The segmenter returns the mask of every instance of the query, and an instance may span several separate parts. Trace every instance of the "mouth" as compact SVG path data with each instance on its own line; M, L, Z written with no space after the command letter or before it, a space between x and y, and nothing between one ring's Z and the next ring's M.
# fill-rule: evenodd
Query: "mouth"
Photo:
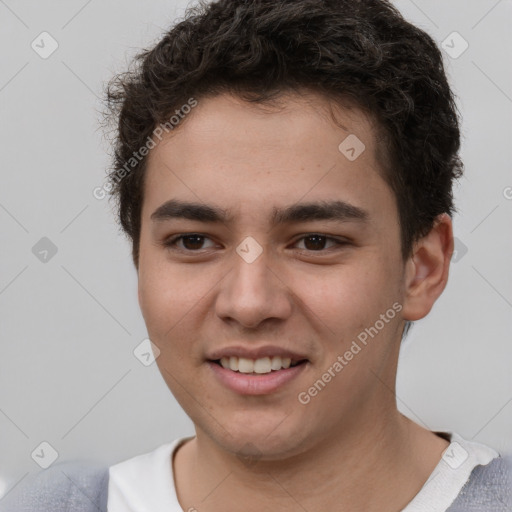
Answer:
M306 371L310 363L308 359L301 359L293 360L289 358L277 356L254 359L231 356L206 361L212 373L212 377L226 389L239 395L269 395L281 390L286 390L288 386L304 372Z
M294 360L292 358L277 356L254 359L232 356L230 357L224 357L214 360L209 361L227 370L243 374L264 375L277 372L302 365L308 362L307 358Z

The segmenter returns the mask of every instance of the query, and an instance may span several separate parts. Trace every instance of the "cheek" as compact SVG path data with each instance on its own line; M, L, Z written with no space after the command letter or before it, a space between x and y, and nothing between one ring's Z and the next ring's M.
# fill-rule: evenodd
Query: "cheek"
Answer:
M157 361L158 365L166 368L173 373L180 373L184 361L191 360L195 364L199 361L198 346L194 342L196 333L200 324L199 316L203 314L202 309L208 297L208 292L212 286L208 279L201 279L193 265L188 269L171 265L167 262L158 261L157 257L152 262L147 258L141 266L139 274L139 298L140 306L149 337L157 346L160 351L160 356Z
M139 268L138 283L139 303L145 320L149 327L159 329L163 327L170 328L182 316L182 312L191 308L199 293L194 291L197 286L193 279L189 281L180 268L165 261L165 256L147 250L142 256Z
M166 324L170 324L171 320L168 316L168 311L174 311L172 300L173 294L170 289L165 286L165 282L161 275L159 276L158 271L154 270L149 271L142 270L139 274L139 304L149 332L152 334L158 333Z
M382 298L383 293L389 286L389 275L378 265L373 262L361 258L358 264L342 265L331 269L323 274L318 273L301 276L301 280L295 279L296 289L306 303L320 318L325 319L327 324L334 322L333 330L336 324L346 324L348 318L352 319L350 324L359 317L363 318Z
M187 310L191 308L186 291L181 290L179 278L169 271L158 265L141 266L138 285L139 303L150 339L156 344L164 355L179 329Z
M358 263L339 267L323 275L304 276L297 285L307 309L315 313L309 317L315 322L319 319L318 325L324 333L327 352L344 352L359 335L372 326L397 302L401 301L397 271L392 262L376 255L367 253L366 257L362 254ZM385 324L385 329L379 330L379 338L392 336L395 322ZM361 363L366 357L370 357L370 353L357 357Z

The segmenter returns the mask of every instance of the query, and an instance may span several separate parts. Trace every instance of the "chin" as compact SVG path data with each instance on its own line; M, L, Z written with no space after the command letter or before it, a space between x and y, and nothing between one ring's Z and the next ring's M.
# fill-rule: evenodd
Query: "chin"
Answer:
M275 418L271 426L266 422L251 421L251 415L247 415L245 421L239 423L229 422L230 428L225 430L221 428L215 428L215 432L209 436L224 450L230 452L242 459L247 458L252 461L261 460L280 460L300 453L304 450L305 435L304 428L299 423L294 428L289 422L283 421L283 417Z

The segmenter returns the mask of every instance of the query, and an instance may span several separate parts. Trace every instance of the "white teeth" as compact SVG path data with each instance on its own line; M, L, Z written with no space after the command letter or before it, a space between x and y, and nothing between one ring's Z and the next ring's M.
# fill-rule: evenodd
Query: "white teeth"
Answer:
M271 361L269 357L259 359L255 360L254 365L254 372L259 374L268 373L271 371Z
M291 358L282 358L282 367L286 369L290 367L291 363Z
M222 357L220 361L222 367L228 369L242 373L251 373L264 374L284 368L285 369L289 368L291 364L291 358L287 358L278 356L260 358L255 360L241 357L232 356L230 357Z
M272 370L277 370L281 369L282 365L282 361L281 357L277 356L273 356L275 357L272 357L271 366Z
M243 358L239 358L238 363L238 371L242 373L252 373L254 369L254 361L250 359Z

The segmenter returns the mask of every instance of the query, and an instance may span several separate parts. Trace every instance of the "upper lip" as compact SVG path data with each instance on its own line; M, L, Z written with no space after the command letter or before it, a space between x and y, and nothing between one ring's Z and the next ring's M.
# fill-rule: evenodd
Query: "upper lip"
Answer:
M232 346L218 349L211 352L207 355L207 359L213 361L219 360L223 357L230 357L232 356L250 359L258 359L266 357L270 357L279 356L283 358L291 358L292 363L307 359L305 355L278 346L267 345L255 348L249 348L245 346Z

